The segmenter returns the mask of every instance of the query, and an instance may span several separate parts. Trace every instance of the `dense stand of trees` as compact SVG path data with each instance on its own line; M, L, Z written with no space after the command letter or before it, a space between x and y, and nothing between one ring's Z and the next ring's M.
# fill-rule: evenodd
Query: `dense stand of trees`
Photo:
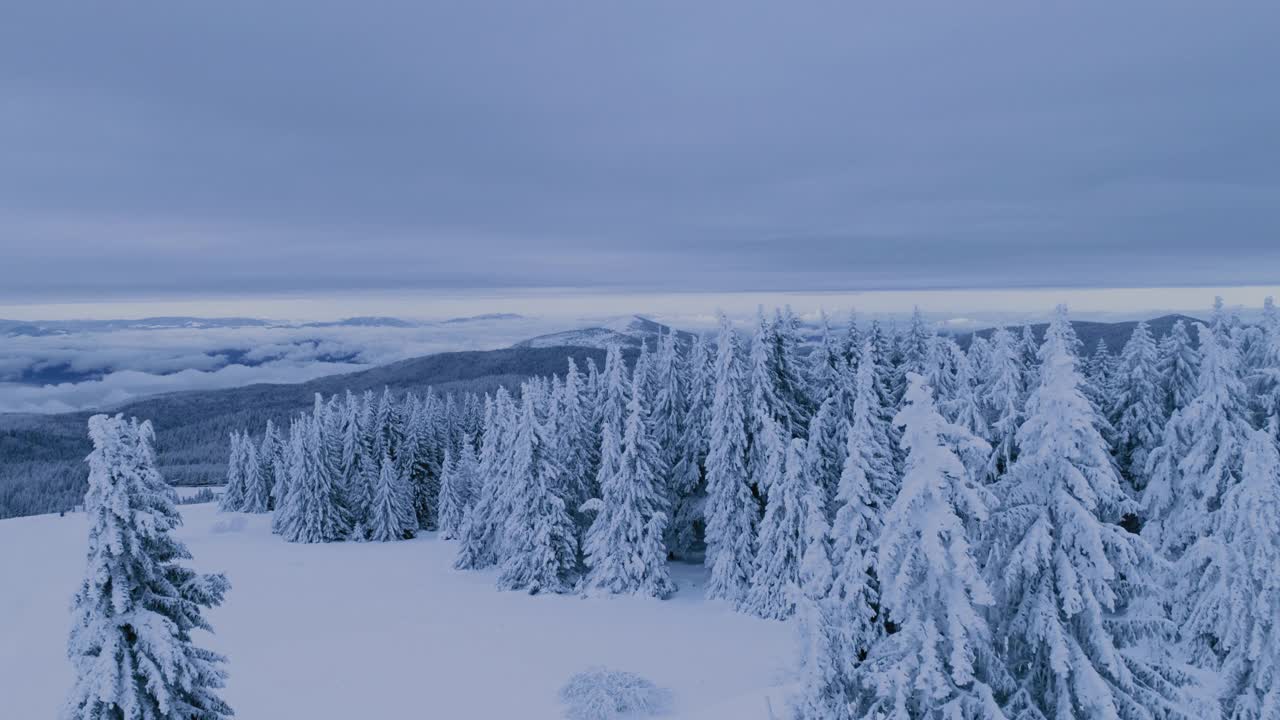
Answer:
M796 712L802 718L1280 718L1280 465L1280 319L1269 300L1261 324L1246 325L1217 306L1207 326L1176 324L1161 338L1141 323L1123 347L1084 349L1061 307L1039 342L1029 328L999 330L962 348L915 315L901 333L874 322L834 331L823 317L821 337L809 347L792 312L761 313L745 338L725 320L713 338L685 343L668 336L628 365L615 347L602 362L526 382L517 394L317 397L313 410L255 440L236 435L224 507L273 513L276 530L290 541L398 540L427 527L459 541L458 569L495 567L505 589L667 596L675 589L666 566L672 556L708 566L707 595L768 619L799 615L805 649Z

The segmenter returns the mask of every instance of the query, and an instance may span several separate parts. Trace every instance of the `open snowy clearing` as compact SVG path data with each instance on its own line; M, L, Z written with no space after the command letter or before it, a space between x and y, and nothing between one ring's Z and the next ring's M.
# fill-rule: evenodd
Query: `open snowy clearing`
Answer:
M348 719L353 718L562 718L558 690L572 674L596 665L635 672L674 693L673 718L767 720L770 706L780 716L795 654L790 625L750 618L702 597L703 567L676 565L671 571L681 590L672 600L538 596L496 591L493 572L453 571L455 544L427 535L409 543L289 545L270 533L268 515L218 514L213 504L181 506L185 524L175 534L188 544L200 571L224 571L233 585L225 605L208 613L217 635L198 634L198 641L229 656L230 679L224 696L242 718ZM83 574L87 528L83 514L0 520L0 716L7 718L55 718L73 678L65 655L70 600Z

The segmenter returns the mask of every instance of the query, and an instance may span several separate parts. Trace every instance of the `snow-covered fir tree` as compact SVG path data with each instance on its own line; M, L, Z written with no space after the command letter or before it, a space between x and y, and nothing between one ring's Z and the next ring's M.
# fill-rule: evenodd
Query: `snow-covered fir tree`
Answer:
M1017 456L1016 433L1022 422L1026 390L1025 384L1026 372L1017 341L1007 329L1000 328L993 334L988 365L988 373L982 385L982 395L988 412L993 450L987 475L989 479L995 479L1004 473Z
M900 405L908 385L907 378L908 373L916 373L924 376L928 376L934 334L932 329L924 319L919 307L915 307L905 333L901 336L898 350L901 354L900 362L894 364L894 374L892 386L894 405Z
M1218 338L1210 328L1199 325L1201 358L1196 396L1170 420L1164 438L1177 446L1156 450L1155 459L1166 462L1151 465L1145 502L1148 520L1143 532L1163 552L1175 560L1198 537L1206 533L1212 513L1219 507L1222 494L1239 480L1245 441L1250 429L1244 389L1235 348L1224 338Z
M310 543L336 541L344 538L349 531L348 520L339 496L340 490L337 486L325 458L321 440L320 422L315 418L302 417L296 424L290 438L288 468L288 494L278 513L283 513L281 533L286 541Z
M803 439L792 439L787 450L782 477L769 497L765 514L760 526L758 547L750 589L739 609L765 618L784 619L793 614L798 598L794 589L800 586L800 570L804 554L811 543L822 538L809 538L810 518L815 514L826 515L827 495L808 471L806 443Z
M819 406L834 394L842 392L848 361L843 358L838 341L831 328L829 319L825 311L821 311L819 318L819 338L809 354L807 375L808 387L807 392L813 403Z
M593 486L593 458L596 452L594 431L591 425L590 409L586 404L583 393L583 380L573 359L569 358L568 367L560 393L554 429L558 461L562 469L566 501L572 514L583 530L589 522L580 515L579 507L591 497Z
M687 557L693 550L703 529L706 492L705 481L705 465L708 452L710 416L714 386L713 370L710 355L703 337L699 335L693 341L689 350L687 362L683 364L684 378L682 384L687 390L685 414L680 423L682 430L678 439L679 446L676 464L671 473L671 495L673 504L667 539L668 551L679 557Z
M1234 720L1257 720L1280 717L1280 591L1280 472L1280 455L1272 438L1265 431L1255 430L1248 435L1240 482L1226 491L1220 509L1214 514L1212 531L1191 546L1180 570L1189 578L1192 601L1181 628L1183 638L1200 654L1200 661L1222 677L1220 697L1222 717Z
M832 552L834 571L830 605L840 629L846 675L850 675L880 635L883 623L878 620L878 588L875 578L876 554L884 516L897 494L899 480L894 467L889 435L881 410L881 399L874 387L874 363L866 362L857 368L851 418L848 422L846 459L843 467L836 498L836 510L831 528ZM875 351L868 344L864 351L868 356Z
M816 409L816 404L810 396L806 367L800 351L804 341L799 318L788 304L780 311L775 310L775 316L773 337L778 346L774 354L776 364L777 394L782 403L782 409L785 414L780 420L789 437L805 437L809 418Z
M604 372L599 379L600 385L599 401L596 408L598 417L597 425L600 433L597 471L594 480L592 496L597 496L603 483L618 471L622 451L621 442L626 411L630 398L631 383L627 377L625 364L620 346L612 345L607 350ZM641 367L641 375L648 371Z
M951 337L934 335L929 340L929 350L924 370L920 373L933 390L936 406L940 408L954 399L960 390L957 378L958 365L963 357L963 351Z
M270 488L262 470L257 448L248 437L244 435L243 442L242 458L244 465L244 494L241 511L251 513L265 513L269 511L270 501Z
M1145 322L1140 322L1123 348L1111 386L1110 413L1116 440L1116 458L1134 490L1141 491L1146 485L1146 464L1151 451L1159 444L1165 421L1166 406L1158 367L1159 359L1158 348Z
M1023 325L1017 343L1024 374L1023 386L1029 390L1039 384L1039 352L1040 344L1037 340L1035 332L1031 325Z
M829 531L825 511L812 505L805 521L805 545L800 565L798 586L789 590L795 596L797 634L800 641L800 688L790 701L795 720L847 720L850 716L850 683L846 668L841 628L830 600L833 576L828 535Z
M1103 404L1097 401L1103 401L1112 395L1112 385L1117 369L1117 361L1107 344L1105 338L1099 338L1094 351L1087 364L1085 374L1097 394L1096 402L1102 408Z
M779 395L780 379L778 375L780 364L777 354L779 345L776 335L776 326L760 307L757 311L757 325L750 344L748 357L749 367L748 385L749 393L747 406L748 442L747 471L758 494L767 496L770 480L780 475L777 471L782 465L781 454L785 452L785 446L780 446L776 441L778 431L790 434L783 400Z
M756 545L756 532L759 519L759 505L752 493L746 470L746 411L743 403L745 378L741 366L737 335L727 318L721 314L716 356L715 383L709 430L709 452L706 464L707 486L706 519L706 562L711 572L706 593L709 598L725 599L735 603L744 598L749 588Z
M1012 716L1077 720L1106 717L1128 720L1179 717L1183 699L1178 677L1151 648L1162 626L1161 617L1146 614L1154 608L1146 596L1154 590L1155 555L1143 540L1117 524L1135 505L1124 489L1100 429L1100 417L1084 393L1065 308L1060 306L1045 334L1038 383L1027 401L1026 418L1018 432L1019 456L993 490L1002 503L987 525L985 574L996 595L992 616L1006 666L1019 683L1006 708Z
M659 489L669 509L683 490L683 478L678 481L674 474L680 461L682 426L686 413L687 391L675 334L669 333L659 339L658 350L654 357L652 374L655 391L651 398L646 398L646 413L649 425L649 435L657 448L658 456Z
M1250 378L1250 387L1259 409L1258 426L1266 429L1276 441L1280 443L1280 312L1277 312L1273 299L1268 297L1264 306L1263 319L1261 325L1264 332L1264 343L1254 370Z
M588 569L581 586L586 594L637 594L655 597L667 597L676 589L669 575L664 539L668 517L661 476L662 457L658 445L650 435L643 374L637 372L633 379L618 470L603 481L594 519L585 539L585 563Z
M258 453L262 478L268 489L268 510L273 511L279 503L282 496L283 483L281 479L284 472L284 446L272 420L268 419Z
M809 435L806 443L805 470L807 475L823 494L825 508L833 512L840 477L847 453L847 414L843 409L846 392L842 386L838 395L833 395L825 399L809 423Z
M94 448L88 459L90 468L85 507L89 522L88 558L84 579L74 599L68 652L76 678L61 715L68 720L223 720L234 713L218 693L226 679L223 657L194 643L193 630L212 631L202 612L221 603L230 585L222 574L199 574L181 563L192 558L186 547L169 533L181 523L173 492L155 468L151 424L124 420L122 416L96 415L89 420L89 432Z
M401 467L385 455L379 465L379 475L374 489L372 506L368 520L369 539L379 542L402 540L412 536L417 527L417 519L413 503L413 490Z
M954 371L954 386L950 399L938 403L941 412L948 421L963 428L976 437L986 440L990 439L991 431L979 391L978 380L968 356L956 346L954 341L947 339L952 347Z
M246 454L245 449L246 441L239 432L233 431L230 435L230 454L227 467L227 479L223 493L220 499L219 509L226 512L233 512L240 511L243 507L246 487L245 470L245 462Z
M439 505L438 528L442 539L454 539L460 537L467 513L473 505L480 481L478 474L479 462L471 435L464 435L457 458L450 453L447 457L441 483Z
M863 344L863 335L858 323L856 310L850 310L844 335L841 339L840 348L844 365L851 370L856 369Z
M1222 716L1235 720L1256 720L1280 716L1280 591L1280 505L1280 453L1266 430L1251 430L1245 445L1241 481L1226 490L1219 510L1213 512L1210 531L1191 545L1179 567L1174 597L1188 598L1181 623L1181 636L1193 661L1218 673L1223 682L1220 695Z
M945 438L964 433L939 416L924 378L914 372L907 375L908 387L895 422L903 429L902 442L908 451L900 493L886 514L877 557L881 607L898 632L880 638L859 670L859 678L866 691L858 704L863 718L995 720L1004 717L995 692L1008 684L982 611L994 601L976 563L969 536L971 527L985 520L994 498L957 457Z
M564 499L564 480L554 452L554 444L537 417L535 393L527 386L522 392L521 410L511 443L511 457L507 480L510 496L501 549L503 555L497 587L504 590L524 590L531 594L568 592L573 586L578 572L578 545L576 527Z
M1197 348L1193 345L1184 322L1179 319L1172 325L1170 332L1159 342L1159 369L1166 405L1166 416L1186 407L1197 393L1200 359L1200 354Z
M479 462L480 484L475 501L464 516L458 554L454 564L456 569L479 569L492 566L498 562L502 529L509 507L509 491L508 472L510 464L509 455L514 426L513 405L509 393L501 386L494 394L492 402L487 403Z
M976 333L970 336L970 342L966 353L971 369L975 378L980 379L987 377L991 350L991 340Z

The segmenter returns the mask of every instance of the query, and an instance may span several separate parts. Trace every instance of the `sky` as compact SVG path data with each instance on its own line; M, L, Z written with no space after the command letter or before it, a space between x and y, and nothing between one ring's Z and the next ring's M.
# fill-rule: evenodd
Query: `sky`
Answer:
M1186 0L1052 3L653 1L641 2L331 2L327 0L95 3L49 1L6 4L0 24L0 304L102 303L121 300L523 290L634 293L852 292L892 289L1262 286L1280 283L1280 94L1272 90L1280 60L1280 3L1243 0L1225 5Z

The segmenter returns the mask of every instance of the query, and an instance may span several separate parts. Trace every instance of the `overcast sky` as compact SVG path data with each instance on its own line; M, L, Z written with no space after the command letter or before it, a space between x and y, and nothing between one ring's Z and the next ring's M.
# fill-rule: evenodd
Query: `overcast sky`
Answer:
M1280 274L1280 2L978 2L482 2L330 2L315 0L96 3L48 1L6 3L0 19L0 296L9 301L378 289L564 287L670 291L857 290L880 288L1275 284Z

